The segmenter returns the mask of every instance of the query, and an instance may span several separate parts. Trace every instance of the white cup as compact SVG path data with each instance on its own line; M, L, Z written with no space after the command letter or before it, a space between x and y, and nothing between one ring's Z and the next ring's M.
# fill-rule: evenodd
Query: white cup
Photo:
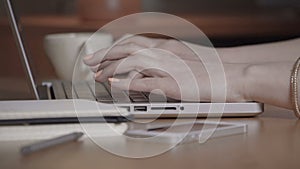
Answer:
M95 33L68 33L50 34L45 36L44 41L44 46L46 53L50 60L57 74L59 79L64 80L72 80L74 69L75 64L81 64L75 66L81 70L76 70L76 79L86 80L90 77L92 72L89 70L87 66L82 63L82 59L78 59L79 55L81 57L95 52L103 48L110 47L108 46L112 45L113 39L112 35L105 33Z

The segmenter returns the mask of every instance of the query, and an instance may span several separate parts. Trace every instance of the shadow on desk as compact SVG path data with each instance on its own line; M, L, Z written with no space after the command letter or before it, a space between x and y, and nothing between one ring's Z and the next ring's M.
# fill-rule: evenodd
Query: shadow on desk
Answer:
M297 117L295 116L293 111L291 110L286 109L282 108L269 105L265 104L264 106L266 111L260 115L258 116L261 117L270 117L274 118L289 119L297 119Z

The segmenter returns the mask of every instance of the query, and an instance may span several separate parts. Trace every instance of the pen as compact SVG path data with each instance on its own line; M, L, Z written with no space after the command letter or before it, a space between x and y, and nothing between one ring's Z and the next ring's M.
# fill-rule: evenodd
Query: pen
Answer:
M47 140L32 144L32 145L25 146L21 148L21 153L24 155L28 154L44 149L55 146L60 144L69 142L78 140L84 133L80 132L75 132L68 134L54 138Z

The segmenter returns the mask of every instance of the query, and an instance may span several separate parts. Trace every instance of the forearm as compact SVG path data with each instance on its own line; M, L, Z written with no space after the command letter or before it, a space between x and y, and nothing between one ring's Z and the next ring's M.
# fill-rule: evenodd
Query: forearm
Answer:
M228 48L217 48L217 50L223 62L230 63L257 63L276 62L289 61L294 62L299 56L300 58L300 38L279 42L271 43L256 45L252 45L236 47Z
M242 96L247 100L251 100L261 102L291 109L292 108L290 96L290 80L291 72L293 65L297 59L300 55L300 38L297 39L267 44L243 46L230 48L218 48L217 50L223 63L244 64L249 65L244 68L244 73L242 79L244 79L243 83L239 90L242 91Z
M290 96L290 80L291 70L293 66L294 62L285 62L277 63L273 62L273 63L252 64L247 67L245 71L244 93L246 100L252 100L269 104L277 106L292 109L291 103Z

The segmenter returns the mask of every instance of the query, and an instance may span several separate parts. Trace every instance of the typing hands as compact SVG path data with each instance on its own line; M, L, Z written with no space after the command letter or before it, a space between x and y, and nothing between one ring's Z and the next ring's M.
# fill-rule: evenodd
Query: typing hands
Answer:
M89 55L84 58L84 62L95 72L95 80L99 82L104 82L108 80L112 86L124 90L129 90L151 92L161 94L162 92L167 96L175 99L189 101L211 101L211 87L210 74L201 60L185 43L176 40L156 39L148 38L140 36L134 36L121 41L114 46L110 48L103 49L92 55ZM228 85L227 92L232 93L228 100L242 100L244 99L237 93L235 84L231 81ZM231 76L237 76L240 74L239 69L243 69L243 66L238 65L224 64L224 70L231 72ZM209 47L197 46L198 54L204 55L208 55L213 52ZM220 69L210 63L210 72L218 72ZM222 79L224 72L214 73L216 79ZM218 84L214 84L216 89L226 85L226 80ZM222 91L219 92L221 96Z

